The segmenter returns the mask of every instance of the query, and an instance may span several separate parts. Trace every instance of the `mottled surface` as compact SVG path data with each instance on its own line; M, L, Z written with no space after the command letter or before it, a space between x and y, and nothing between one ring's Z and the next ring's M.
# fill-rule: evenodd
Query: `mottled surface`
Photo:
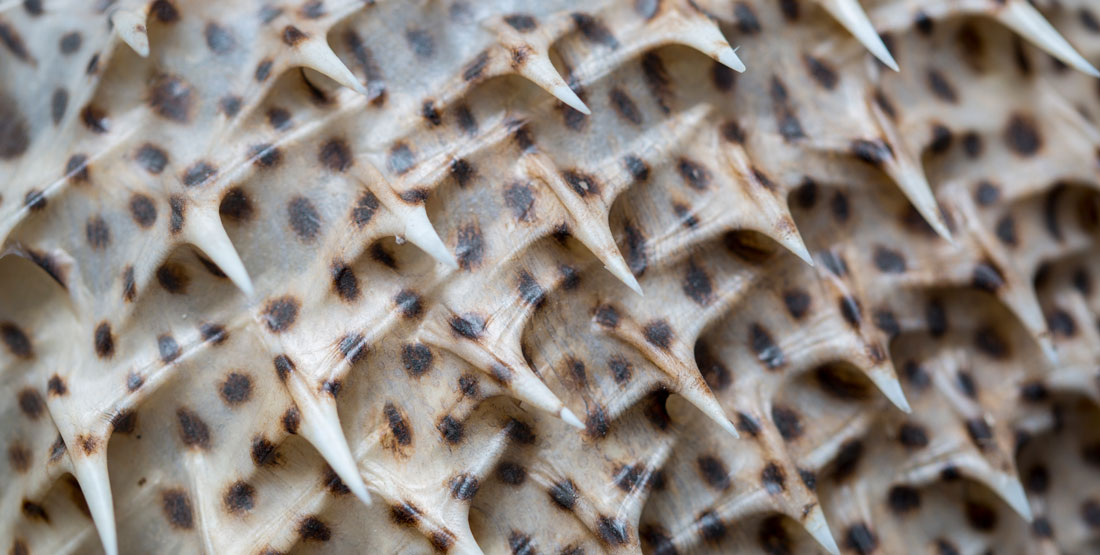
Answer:
M883 42L845 18L840 0L565 2L263 2L11 0L0 4L0 417L0 535L11 554L101 552L115 529L120 553L402 552L571 553L818 552L832 545L848 553L1088 553L1100 550L1100 255L1100 88L1096 79L1064 65L1007 28L1039 17L1020 2L863 0ZM1100 63L1100 8L1087 0L1037 2L1043 14L1087 60ZM895 73L871 56L884 43L902 71ZM736 74L732 56L722 35L748 68Z

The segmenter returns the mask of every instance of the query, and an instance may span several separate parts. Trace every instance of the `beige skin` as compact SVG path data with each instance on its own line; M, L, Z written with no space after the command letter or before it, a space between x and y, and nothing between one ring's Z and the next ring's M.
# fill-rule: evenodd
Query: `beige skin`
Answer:
M535 3L521 7L485 2L310 2L273 9L250 3L31 0L0 5L0 368L1 446L0 533L12 553L533 552L1089 552L1100 540L1098 365L1097 161L1100 109L1092 65L1100 58L1100 10L1081 0L1031 8L1022 2L766 1Z

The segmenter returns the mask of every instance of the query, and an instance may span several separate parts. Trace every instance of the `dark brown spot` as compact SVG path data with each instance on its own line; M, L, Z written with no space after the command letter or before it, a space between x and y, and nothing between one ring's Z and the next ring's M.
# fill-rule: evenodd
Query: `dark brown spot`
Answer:
M109 323L104 321L97 325L94 332L94 346L97 356L106 359L111 358L114 354L114 338Z
M539 307L544 304L546 297L546 292L530 274L526 271L521 271L518 278L518 288L520 297L524 302L533 307Z
M232 372L227 375L225 379L221 384L219 392L223 400L227 405L234 406L247 402L250 398L252 393L252 382L250 378L247 374L236 372Z
M400 410L392 403L387 401L384 406L383 412L394 439L399 445L409 445L412 441L412 432L408 422Z
M915 423L907 422L901 425L898 432L898 440L904 446L910 448L923 448L929 444L929 439L926 432L923 427Z
M45 408L45 403L41 396L36 389L30 388L25 388L18 393L18 402L21 412L32 420L36 420L42 415Z
M130 199L129 206L132 218L140 227L148 229L155 223L157 216L157 211L152 199L148 196L140 193L136 193Z
M0 137L6 137L7 141L0 145L0 158L13 157L25 150L27 144L23 144L22 151L18 147L20 138L27 140L25 124L22 120L7 120L0 118L5 123L0 126ZM53 91L50 101L50 112L52 121L55 125L59 124L66 112L69 96L67 89L60 87ZM3 108L0 108L0 115L5 115Z
M785 491L785 474L781 467L776 462L769 462L764 468L761 473L761 479L768 493L773 495Z
M214 53L218 55L225 55L231 52L236 46L236 41L230 31L215 22L208 22L204 29L204 38L209 49Z
M534 191L531 187L523 183L516 182L508 186L504 192L504 199L516 220L521 221L530 221L533 215L533 205L535 201Z
M509 461L503 461L496 468L495 475L497 479L506 484L514 486L521 485L525 480L527 474L525 468L519 464Z
M771 334L761 325L757 323L750 324L749 335L749 345L753 352L757 357L769 370L773 370L782 366L785 362L784 354L772 338Z
M124 409L117 413L112 417L111 422L113 432L121 434L131 434L136 428L137 420L137 416L136 412L130 409Z
M443 416L437 424L437 428L446 442L453 445L462 441L464 436L464 426L462 422L457 420L448 414Z
M205 184L217 174L217 168L206 162L200 160L191 165L184 173L181 179L184 185L188 187L193 187Z
M878 540L871 530L864 523L857 523L848 527L844 536L844 546L860 555L868 555L874 552L878 546Z
M80 111L81 120L85 126L94 133L101 134L108 132L107 121L107 115L105 111L98 107L89 104ZM3 149L0 149L0 154L4 154Z
M784 440L788 441L792 441L799 438L804 433L799 415L793 410L780 405L774 405L771 411L772 420Z
M618 48L619 44L617 40L602 22L588 14L577 12L571 14L574 22L581 34L589 41L613 49Z
M862 311L859 303L851 296L846 295L838 299L838 305L842 316L847 323L854 327L859 327L862 320Z
M358 198L352 212L352 220L357 227L361 229L368 224L379 207L379 202L376 196L369 191L364 191Z
M716 457L709 455L704 455L697 458L697 468L704 481L713 488L720 490L725 490L730 487L731 483L728 471L724 463Z
M315 516L310 515L300 520L297 527L297 534L302 541L311 542L328 542L332 536L331 530L326 523Z
M254 508L255 500L255 488L246 482L239 480L229 486L223 496L223 502L227 511L233 514L239 514L248 512Z
M406 289L399 292L394 298L395 305L401 312L405 318L414 319L419 318L423 311L423 306L421 298L417 293L411 290Z
M355 364L362 360L370 350L362 334L356 333L348 333L340 341L338 347L343 357L347 360L349 364Z
M173 337L168 334L162 334L157 337L158 352L163 363L167 364L172 362L179 356L180 352L179 346Z
M473 81L481 77L489 61L489 54L487 50L479 53L463 70L463 79L466 81Z
M283 29L282 36L283 43L289 46L295 46L308 38L307 35L295 26L291 25L288 25Z
M624 545L629 541L629 537L627 533L626 526L621 520L604 516L600 516L597 520L597 529L601 539L608 544L619 545Z
M176 528L189 530L193 528L193 512L191 503L186 493L181 489L173 489L162 492L162 508L166 517L171 525Z
M24 195L24 205L32 212L38 212L42 210L46 207L48 201L46 196L41 190L35 189L31 189Z
M107 247L110 242L111 234L106 222L100 215L94 215L87 220L85 228L85 232L88 243L93 249L103 249Z
M285 431L290 434L296 434L300 424L300 413L296 407L289 407L284 413L281 418L282 425Z
M611 104L620 117L632 124L637 125L641 125L643 121L642 113L628 94L618 87L610 89L609 97Z
M669 350L671 343L674 334L666 320L655 320L646 324L643 330L643 334L647 342L654 346L663 350Z
M318 154L318 159L322 165L333 171L340 172L344 172L352 165L353 161L351 151L347 142L343 138L335 137L326 141L321 147Z
M887 499L890 509L897 514L903 514L919 508L921 503L920 495L917 490L908 486L898 485L893 487L889 490Z
M954 103L958 103L958 96L953 86L942 73L934 69L930 69L927 74L927 84L934 95L945 102Z
M554 484L548 491L550 498L555 505L560 508L569 511L573 509L578 495L576 488L572 480L566 479Z
M975 445L981 449L985 449L993 446L994 439L992 430L984 418L979 417L975 417L966 420L966 427L968 434Z
M678 162L678 170L685 183L695 190L701 191L706 190L711 180L710 172L698 162L685 158L680 158Z
M319 214L311 201L303 196L296 196L287 203L287 213L291 227L301 240L305 242L312 242L317 236L320 230L321 224L321 219Z
M254 79L258 82L264 82L270 75L273 65L273 61L270 59L265 59L258 64L254 73Z
M193 101L193 91L191 86L180 78L172 75L159 75L152 82L147 100L154 113L166 119L181 123L187 123L191 117Z
M822 87L828 90L833 90L836 86L838 79L836 71L829 65L825 62L808 54L803 56L803 60L810 74L817 83Z
M32 345L30 340L24 331L12 322L4 322L0 324L0 337L9 351L16 357L27 359L31 358L34 354Z
M484 255L485 245L480 226L475 222L469 222L458 229L457 236L457 245L455 249L455 255L460 267L466 270L470 270L478 266L482 261Z
M480 487L480 483L477 477L469 474L461 474L450 479L450 490L453 497L458 500L463 501L472 499Z
M73 155L67 160L65 170L65 175L77 183L85 183L90 180L87 155L80 153Z
M713 510L709 510L700 514L697 519L697 525L704 541L712 544L720 542L726 535L727 532L725 523L721 519Z
M864 452L864 445L859 439L851 439L841 445L835 459L832 476L835 481L841 482L846 480L855 474L858 468Z
M1036 154L1042 148L1042 139L1035 122L1030 116L1016 113L1012 115L1004 131L1004 139L1011 150L1022 156L1028 157Z

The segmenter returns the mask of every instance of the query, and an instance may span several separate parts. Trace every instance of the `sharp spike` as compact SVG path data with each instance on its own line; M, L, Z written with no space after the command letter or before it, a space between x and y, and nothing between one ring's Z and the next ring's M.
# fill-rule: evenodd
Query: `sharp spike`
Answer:
M134 50L141 57L148 57L150 50L149 41L146 28L146 16L140 12L124 9L120 9L111 15L111 22L120 38Z
M585 428L584 424L580 421L572 411L566 407L563 407L559 414L562 420L575 428L583 430Z
M620 254L616 249L613 253L605 257L600 257L608 271L617 278L629 288L640 296L645 296L637 280ZM598 251L594 250L592 251L598 253Z
M739 433L731 422L726 416L721 406L711 392L703 386L696 387L695 384L687 384L687 386L676 392L697 408L734 438L740 438Z
M340 423L334 402L327 402L306 398L296 404L302 412L301 433L318 451L352 493L366 505L371 505L371 498L362 479L357 465L351 453Z
M822 6L865 46L871 53L885 65L895 71L899 71L898 65L857 0L819 0Z
M911 413L911 409L900 383L895 374L889 366L880 366L872 369L867 373L868 377L893 405L903 412L907 414Z
M569 86L553 66L548 56L544 54L527 56L522 66L518 69L518 73L572 108L586 115L590 115L591 111Z
M941 215L937 201L923 172L916 165L903 164L895 159L886 162L885 169L923 218L933 229L940 236L954 245L954 240L951 233Z
M686 32L678 33L675 38L676 42L697 50L731 69L740 73L746 71L746 66L736 53L737 49L731 47L716 25L712 24L694 25Z
M245 267L231 241L227 235L217 214L196 211L185 229L188 242L198 248L216 264L246 297L251 298L254 294L253 285Z
M1028 2L1019 0L1013 0L996 10L995 17L1003 24L1055 57L1085 74L1095 77L1100 77L1100 72L1091 64Z
M798 229L794 227L793 231L787 232L780 232L770 236L782 246L795 255L811 267L815 266L812 257L812 256L805 244Z
M448 250L430 222L423 206L419 206L414 209L407 211L402 214L405 227L404 237L439 262L453 269L457 269L458 265L452 253Z
M839 549L834 537L832 535L822 510L820 504L815 504L803 521L803 526L812 537L824 548L832 555L839 555Z
M986 481L987 485L1013 509L1018 514L1029 523L1033 520L1033 515L1025 491L1021 482L1016 476L994 472L987 478L991 478Z
M351 71L339 58L322 38L309 38L296 45L296 58L299 63L323 74L340 84L353 90L368 97L367 89L359 82Z
M73 463L73 471L81 490L104 549L106 555L118 555L117 535L113 504L113 498L110 486L107 465L106 449L105 448L92 455L88 456L80 455L72 457Z

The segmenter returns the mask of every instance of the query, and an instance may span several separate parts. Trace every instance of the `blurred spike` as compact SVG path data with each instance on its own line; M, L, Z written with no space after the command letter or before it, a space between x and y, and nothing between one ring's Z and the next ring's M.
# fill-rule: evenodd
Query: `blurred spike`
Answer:
M899 71L898 65L857 0L818 0L818 2L854 36L878 59L885 65L895 71Z
M1004 474L999 472L989 472L981 481L986 484L1029 524L1033 519L1033 515L1023 485L1016 476Z
M342 429L334 402L319 401L314 398L295 395L303 399L294 399L302 412L300 432L318 451L333 470L358 499L366 505L371 505L371 498L363 481Z
M323 38L308 38L296 45L296 61L300 64L322 73L336 82L365 96L369 95L366 88L359 82L351 71L332 50Z
M72 457L74 474L79 485L99 536L105 553L109 555L118 555L117 535L113 504L113 498L110 486L107 465L106 449L104 448L91 455L78 455Z
M674 38L675 42L692 48L702 53L735 71L740 73L746 71L746 66L737 54L737 50L730 45L716 25L709 20L696 20L700 23L689 23L686 29L676 34Z
M518 68L518 73L569 106L585 115L590 115L591 111L568 85L553 66L548 56L544 54L536 54L527 57L522 66Z
M1006 5L996 8L994 17L1000 22L1061 61L1088 75L1095 77L1100 77L1100 72L1081 55L1030 3L1020 0L1011 0Z
M815 504L803 521L803 525L807 532L827 551L833 555L839 555L840 551L836 542L830 531L829 527L822 510L820 504Z
M911 413L911 409L900 383L890 365L883 365L871 369L867 374L868 377L893 405L903 412L907 414Z
M191 217L185 230L188 242L198 248L218 266L234 284L246 297L251 298L254 294L253 285L245 267L233 245L226 233L220 219L216 213L207 213L201 210L196 210L195 215Z
M146 15L140 12L127 9L121 9L116 11L111 15L110 20L120 38L134 50L141 57L148 57L150 50L149 41L146 28Z
M458 269L458 263L452 254L446 247L432 225L423 206L418 206L411 210L402 211L402 219L405 226L404 237L439 262L453 269Z

